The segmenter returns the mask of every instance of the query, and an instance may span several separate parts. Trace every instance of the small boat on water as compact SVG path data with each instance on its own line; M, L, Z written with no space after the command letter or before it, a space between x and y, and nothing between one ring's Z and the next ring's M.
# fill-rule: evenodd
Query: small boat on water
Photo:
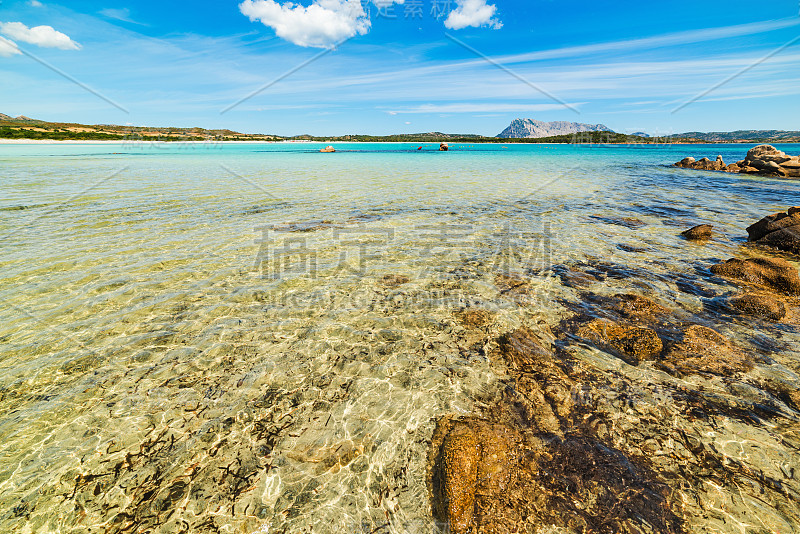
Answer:
M440 146L439 150L442 151L449 151L449 146L448 144L443 142L443 143L440 144Z
M335 148L332 146L328 146L323 149L320 150L321 153L332 153L336 152Z

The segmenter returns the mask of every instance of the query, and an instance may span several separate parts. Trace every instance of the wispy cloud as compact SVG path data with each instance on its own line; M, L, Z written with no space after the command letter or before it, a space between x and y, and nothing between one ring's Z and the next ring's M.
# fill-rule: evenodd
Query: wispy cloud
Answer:
M131 17L131 13L129 8L106 8L99 11L98 13L103 16L107 18L118 20L124 22L134 24L145 25L135 20Z
M637 39L628 39L587 45L558 48L522 54L499 56L494 59L505 64L522 63L549 59L578 58L606 52L617 52L636 51L699 43L770 32L800 25L800 18L794 17L773 21L765 21L736 25L678 32Z
M448 104L427 104L406 108L394 110L387 112L392 115L403 114L453 113L505 113L528 112L538 112L568 109L563 105L557 104L540 104L506 103L501 104L493 103L450 103ZM578 107L584 103L573 103L569 106Z

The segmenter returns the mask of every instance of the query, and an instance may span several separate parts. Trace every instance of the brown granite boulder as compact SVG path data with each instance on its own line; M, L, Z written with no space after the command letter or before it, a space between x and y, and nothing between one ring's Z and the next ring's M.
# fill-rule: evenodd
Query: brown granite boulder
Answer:
M776 176L794 178L800 178L800 157L790 156L770 145L760 145L750 150L745 159L726 166L721 156L717 156L716 162L704 157L698 161L690 157L682 160L673 166L677 167L688 168L700 170L721 171L736 173L757 174L768 176Z
M800 208L792 207L785 213L777 213L766 217L747 228L748 236L748 241L800 255Z
M740 165L741 168L750 169L756 169L757 173L770 175L787 176L792 172L782 166L786 164L791 164L796 158L790 156L770 145L760 145L748 151L746 158Z
M510 477L516 466L518 454L521 448L519 434L509 427L474 417L459 420L445 419L440 421L432 440L433 454L429 476L429 484L433 499L434 516L452 534L465 534L472 531L475 524L475 510L482 508L477 500L500 501L508 487Z
M443 511L447 522L450 526L453 533L468 532L471 524L477 486L479 465L482 454L478 433L465 424L458 424L446 437L441 449Z
M742 260L738 259L731 259L723 263L715 265L711 268L711 272L717 275L734 280L765 287L790 295L800 295L800 277L796 268L785 260L773 258L758 258Z
M744 162L753 161L773 162L780 164L788 161L792 159L792 157L787 155L783 152L770 145L759 145L749 150Z
M746 315L754 316L774 321L778 321L787 316L787 308L784 302L779 298L772 294L756 293L747 293L743 295L729 299L730 306L739 313Z
M682 232L682 236L688 240L695 241L709 240L712 236L713 225L703 224L694 227L686 231Z
M721 156L718 156L716 161L712 161L708 158L703 158L699 160L689 157L688 157L673 165L677 167L688 168L699 170L722 171L726 169L726 166Z

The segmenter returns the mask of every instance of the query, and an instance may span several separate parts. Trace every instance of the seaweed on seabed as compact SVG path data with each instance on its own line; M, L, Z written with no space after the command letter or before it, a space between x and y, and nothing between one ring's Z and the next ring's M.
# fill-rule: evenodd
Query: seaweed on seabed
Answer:
M540 460L538 481L546 492L546 506L536 512L541 523L562 526L580 531L612 534L648 532L661 533L678 533L684 531L681 520L670 509L667 498L669 494L669 487L658 480L654 472L637 461L627 457L621 452L583 435L573 435L552 446L544 459Z

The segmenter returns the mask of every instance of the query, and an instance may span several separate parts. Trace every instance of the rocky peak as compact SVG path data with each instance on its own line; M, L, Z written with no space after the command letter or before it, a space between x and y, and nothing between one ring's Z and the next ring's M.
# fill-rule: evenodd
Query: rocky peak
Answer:
M532 119L524 119L520 118L512 121L511 125L497 136L501 138L538 138L572 134L577 133L584 132L613 131L604 125L600 124L595 125L563 121L545 122Z

